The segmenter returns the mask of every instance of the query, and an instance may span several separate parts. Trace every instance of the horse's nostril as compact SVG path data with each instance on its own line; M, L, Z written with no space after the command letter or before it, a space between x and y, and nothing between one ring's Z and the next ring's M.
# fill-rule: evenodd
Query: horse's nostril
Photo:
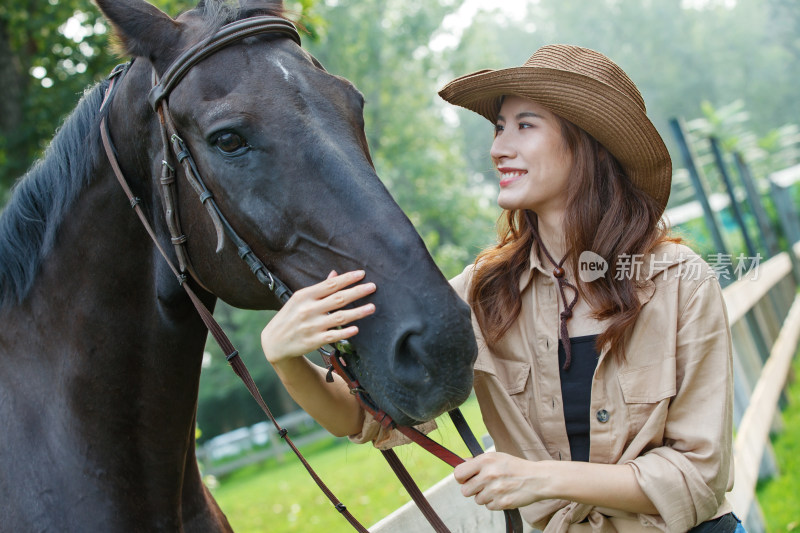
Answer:
M418 386L430 382L432 378L429 368L428 353L426 353L426 344L422 335L413 330L408 330L397 342L395 348L395 356L392 362L393 374L397 379L407 382L403 385L410 386Z

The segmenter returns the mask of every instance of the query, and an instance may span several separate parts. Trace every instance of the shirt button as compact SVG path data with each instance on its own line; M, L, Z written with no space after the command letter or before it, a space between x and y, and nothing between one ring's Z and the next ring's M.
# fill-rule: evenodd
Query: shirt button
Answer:
M608 421L610 416L607 410L603 409L602 409L597 412L596 416L597 420L601 423L604 423Z

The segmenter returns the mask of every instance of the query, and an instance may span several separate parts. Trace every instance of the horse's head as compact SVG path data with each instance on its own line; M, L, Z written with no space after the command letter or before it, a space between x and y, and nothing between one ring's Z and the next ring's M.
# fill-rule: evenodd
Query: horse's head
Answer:
M348 365L382 408L400 424L427 420L463 401L470 391L476 349L467 306L458 298L433 262L412 224L393 200L373 169L365 137L362 110L364 98L349 81L326 72L315 59L284 35L269 34L241 39L211 54L192 67L167 96L175 126L191 152L199 172L228 222L272 272L294 290L323 280L331 270L364 269L379 290L368 299L376 304L376 313L358 323L360 332L351 342L359 354L348 358ZM146 101L153 69L160 77L186 48L212 35L222 23L256 14L280 14L281 2L243 2L236 12L228 3L207 1L174 20L142 0L96 0L128 52L138 58L111 105L110 121L115 138L123 165L155 178L147 190L156 189L164 158L158 121ZM276 301L240 260L229 238L219 244L213 223L179 168L177 186L179 221L187 240L187 254L200 283L211 292L234 306L255 309L274 308ZM137 136L151 145L137 150Z

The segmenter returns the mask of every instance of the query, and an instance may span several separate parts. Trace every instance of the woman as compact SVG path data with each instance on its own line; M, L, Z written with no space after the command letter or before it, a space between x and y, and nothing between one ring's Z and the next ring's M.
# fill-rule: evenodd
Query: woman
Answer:
M671 239L660 222L670 190L671 162L662 140L646 115L644 103L634 84L617 65L598 52L573 46L551 45L539 49L522 67L480 71L454 80L439 93L447 101L479 113L496 125L491 155L500 179L499 205L506 210L497 245L485 251L451 283L472 308L480 352L475 367L475 389L484 420L498 450L468 461L454 470L463 494L493 510L519 507L526 521L546 531L690 531L733 531L739 526L724 495L732 487L732 367L729 329L720 287L711 269L688 248ZM297 402L335 433L382 444L389 440L361 410L343 385L325 386L324 372L298 355L358 333L355 325L335 330L375 311L369 304L336 311L376 290L373 284L357 284L363 272L335 276L298 294L262 332L264 352ZM307 385L313 376L320 387Z

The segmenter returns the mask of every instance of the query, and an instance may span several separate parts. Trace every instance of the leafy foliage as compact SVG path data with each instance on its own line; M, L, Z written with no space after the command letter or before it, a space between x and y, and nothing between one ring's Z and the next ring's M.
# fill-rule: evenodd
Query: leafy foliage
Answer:
M111 67L114 59L102 52L106 42L107 28L98 11L79 1L53 1L33 3L29 0L10 0L0 5L0 47L5 49L0 55L12 60L3 62L0 71L0 83L9 89L9 97L4 101L0 121L2 132L0 139L0 184L5 190L29 166L33 158L39 153L61 119L75 104L80 94L87 85L100 79Z
M121 59L108 52L109 27L97 8L86 0L8 0L0 6L0 85L6 88L7 97L0 101L0 203L4 203L8 189L42 151L62 120L72 109L86 88L101 80ZM153 3L173 14L190 6L189 0L160 0Z
M197 424L203 431L203 440L228 431L264 420L265 416L227 363L225 356L213 340L209 337L201 378ZM272 370L266 363L261 351L259 333L273 313L261 313L236 309L220 302L215 312L215 317L240 353L266 401L275 416L296 410L298 406L290 398Z
M761 138L753 129L753 117L745 107L745 102L740 99L716 108L708 100L701 103L702 117L687 122L686 126L695 146L705 147L707 138L712 136L718 138L724 152L728 153L737 152L741 154L756 176L764 178L771 173L795 164L800 158L800 127L796 124L788 123L769 131ZM713 162L705 149L699 155L699 159L706 164Z

